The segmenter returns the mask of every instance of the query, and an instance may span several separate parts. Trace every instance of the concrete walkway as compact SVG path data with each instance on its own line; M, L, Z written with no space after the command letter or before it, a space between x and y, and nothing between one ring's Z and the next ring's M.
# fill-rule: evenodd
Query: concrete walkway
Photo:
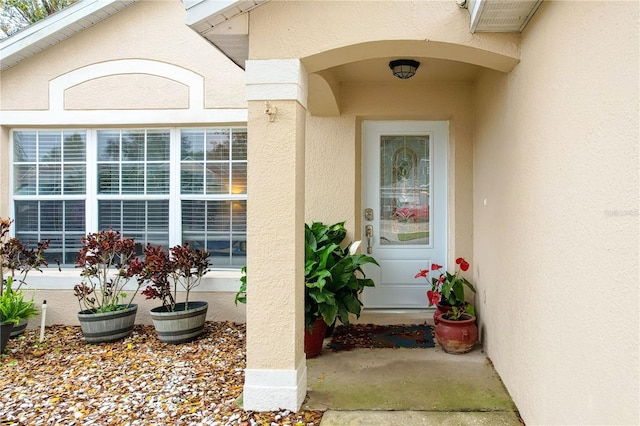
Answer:
M304 405L305 409L326 410L320 426L375 425L522 425L515 406L494 369L479 347L465 355L449 355L437 347L428 349L359 349L342 352L334 352L325 348L319 357L307 360L309 389L308 398Z

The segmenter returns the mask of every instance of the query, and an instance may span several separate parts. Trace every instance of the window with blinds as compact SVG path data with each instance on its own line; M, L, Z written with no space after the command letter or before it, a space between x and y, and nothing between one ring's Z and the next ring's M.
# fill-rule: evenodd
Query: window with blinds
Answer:
M246 129L182 129L181 133L180 190L182 201L182 240L196 247L205 249L211 253L217 263L238 268L246 263L246 205L247 183L247 136Z
M97 169L98 229L118 229L122 234L133 238L144 246L148 243L169 247L170 169L170 132L167 128L146 130L97 130L98 159Z
M38 241L51 240L47 255L48 260L58 259L62 263L73 263L80 246L80 238L85 234L86 165L86 130L76 130L34 131L13 131L13 178L14 212L16 237L25 243L32 246Z
M168 247L188 242L211 253L213 268L235 268L246 264L247 135L245 128L153 129L27 130L12 130L13 151L12 176L13 211L16 236L29 243L50 238L51 244L46 257L57 260L66 265L73 264L80 245L80 238L88 233L103 229L113 228L143 244L150 243Z

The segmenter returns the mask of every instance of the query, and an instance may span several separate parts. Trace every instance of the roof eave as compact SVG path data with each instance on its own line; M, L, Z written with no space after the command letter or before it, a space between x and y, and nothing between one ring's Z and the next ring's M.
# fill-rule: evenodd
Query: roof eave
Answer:
M2 71L15 65L19 62L61 41L74 35L78 32L99 22L113 15L138 0L81 0L55 13L43 20L39 21L0 41L0 70Z

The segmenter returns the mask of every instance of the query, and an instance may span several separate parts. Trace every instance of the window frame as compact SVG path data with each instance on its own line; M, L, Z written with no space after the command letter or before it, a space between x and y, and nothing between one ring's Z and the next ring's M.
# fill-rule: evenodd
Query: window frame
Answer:
M22 126L9 129L9 177L8 181L9 217L15 217L15 200L85 200L85 234L98 231L98 202L105 199L116 200L138 199L151 200L156 199L169 200L169 224L168 239L170 247L182 243L182 200L203 200L207 201L224 200L234 201L239 200L247 201L247 192L240 194L180 194L181 144L180 132L184 129L227 129L232 133L239 130L246 132L248 126L244 125L200 125L178 126L146 125L126 126L83 126L63 125L52 127ZM98 132L104 130L145 130L164 130L169 130L169 194L98 194ZM85 132L85 156L85 194L57 195L18 195L14 193L14 134L21 131L26 132L65 132L72 131ZM214 256L211 267L211 271L228 271L234 276L242 266L216 265ZM73 264L64 264L63 269L73 269ZM239 161L230 158L228 163ZM12 236L16 229L12 226ZM234 230L229 230L231 236Z

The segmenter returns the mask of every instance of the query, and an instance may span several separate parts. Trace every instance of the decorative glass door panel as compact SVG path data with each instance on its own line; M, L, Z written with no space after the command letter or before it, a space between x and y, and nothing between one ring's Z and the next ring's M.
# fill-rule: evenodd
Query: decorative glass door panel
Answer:
M380 219L379 242L380 246L389 245L430 245L430 199L429 195L430 173L430 135L402 135L386 136L382 135L380 139Z

